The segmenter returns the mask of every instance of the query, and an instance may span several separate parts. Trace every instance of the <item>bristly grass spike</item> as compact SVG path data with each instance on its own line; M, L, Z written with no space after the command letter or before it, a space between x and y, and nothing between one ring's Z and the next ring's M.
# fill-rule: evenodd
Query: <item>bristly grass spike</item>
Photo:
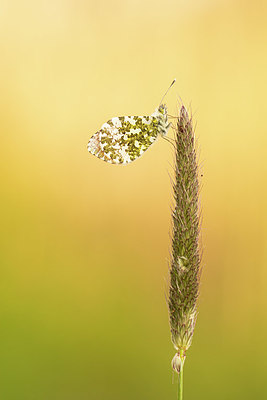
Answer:
M162 102L171 87L172 87L176 80L175 78L161 100L159 107L149 116L131 116L115 117L103 124L99 131L94 134L90 139L87 146L90 153L103 160L109 163L116 164L127 164L137 159L153 144L159 135L165 137L171 124L168 122L167 107Z

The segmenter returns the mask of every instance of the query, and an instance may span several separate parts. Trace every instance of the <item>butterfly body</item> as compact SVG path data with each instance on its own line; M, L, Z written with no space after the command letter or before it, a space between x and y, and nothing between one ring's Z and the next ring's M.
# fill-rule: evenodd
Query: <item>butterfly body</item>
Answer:
M127 164L137 159L153 144L159 135L165 136L170 125L168 122L166 105L162 104L149 116L131 116L115 117L103 124L99 131L92 136L88 143L88 151L92 154L105 161L114 164Z

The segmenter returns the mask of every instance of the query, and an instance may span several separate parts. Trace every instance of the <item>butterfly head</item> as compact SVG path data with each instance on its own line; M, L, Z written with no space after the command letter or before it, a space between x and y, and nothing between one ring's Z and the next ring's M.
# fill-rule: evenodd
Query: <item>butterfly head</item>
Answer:
M158 108L159 113L163 114L163 115L167 113L167 109L165 104L161 104Z
M159 106L152 115L156 117L158 121L158 133L162 135L162 136L166 136L169 128L171 124L168 121L167 112L167 108L165 104L162 104L162 102L169 90L174 84L176 81L176 79L175 78L162 98Z

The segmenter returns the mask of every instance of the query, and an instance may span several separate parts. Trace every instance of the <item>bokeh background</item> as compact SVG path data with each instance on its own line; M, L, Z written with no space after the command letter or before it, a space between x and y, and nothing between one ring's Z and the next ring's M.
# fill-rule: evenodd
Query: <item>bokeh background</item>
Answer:
M199 314L192 347L188 353L185 370L185 399L221 400L267 398L267 348L266 344L267 326L267 219L266 214L267 192L266 182L267 164L266 94L267 90L267 11L266 2L259 0L153 0L93 0L14 1L2 0L0 7L0 46L1 182L0 377L0 397L5 400L27 400L176 399L176 382L169 365L174 353L170 338L166 300L171 219L171 192L170 177L173 159L171 146L161 139L135 163L121 167L107 164L88 154L86 147L88 139L105 121L115 115L151 114L174 77L178 80L166 98L170 114L176 115L179 98L193 112L203 165L202 190L204 259Z

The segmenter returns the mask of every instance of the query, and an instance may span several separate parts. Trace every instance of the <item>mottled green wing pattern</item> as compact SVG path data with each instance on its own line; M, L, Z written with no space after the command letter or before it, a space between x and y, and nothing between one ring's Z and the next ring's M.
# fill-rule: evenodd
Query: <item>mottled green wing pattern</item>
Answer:
M115 117L105 123L98 132L93 135L89 141L88 146L88 151L99 158L107 162L115 164L126 164L135 160L143 154L151 145L156 139L159 133L159 122L158 117L152 114L151 116L133 116Z

